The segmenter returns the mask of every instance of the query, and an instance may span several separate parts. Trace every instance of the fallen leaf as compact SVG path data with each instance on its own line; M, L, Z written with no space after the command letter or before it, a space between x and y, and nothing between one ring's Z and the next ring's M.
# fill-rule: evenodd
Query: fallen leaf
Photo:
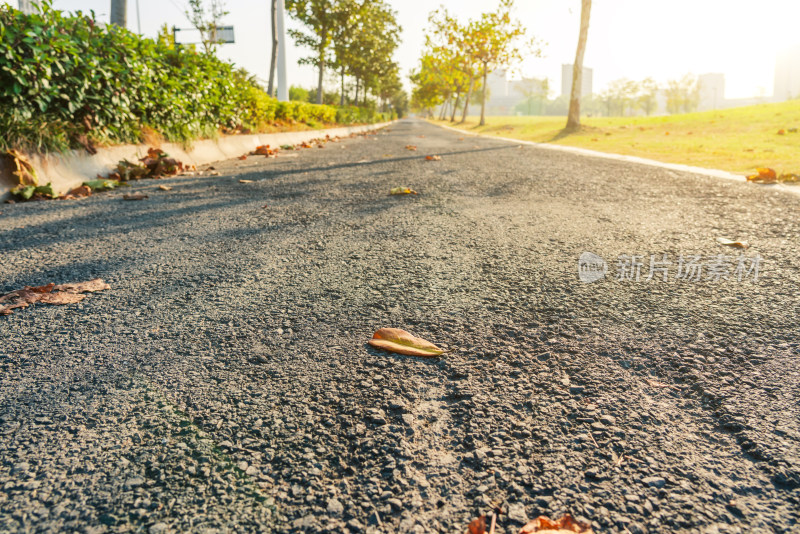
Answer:
M76 293L96 292L98 291L107 290L111 288L109 284L105 283L102 279L97 278L85 282L66 284L55 285L53 288L54 291L64 291Z
M90 181L83 182L82 186L88 186L94 192L110 190L114 189L123 185L120 181L116 180L104 179L98 179Z
M407 150L416 151L417 149L418 148L414 145L406 145L405 147Z
M390 195L394 195L413 194L415 195L419 193L409 188L405 187L395 187L391 189L390 190Z
M426 160L431 161L440 161L441 159L441 157L437 155L427 155L425 158Z
M414 336L408 332L401 329L391 328L381 328L373 334L373 338L369 340L369 344L377 348L401 354L416 356L433 357L443 354L444 350L425 340Z
M84 293L110 289L110 286L100 279L95 279L86 282L71 284L56 285L52 283L42 286L31 287L31 286L0 296L0 302L11 302L5 306L0 306L0 315L11 315L14 309L22 309L39 302L49 304L59 305L75 303L85 299Z
M91 196L93 190L89 186L84 184L78 187L74 188L67 192L67 196L72 196L78 198Z
M134 201L148 199L148 195L141 193L132 193L130 194L125 194L123 195L123 199L127 201Z
M775 183L777 182L777 176L775 170L768 168L757 168L756 173L747 177L747 180L756 183L764 184Z
M6 152L6 156L11 159L14 165L15 169L12 173L17 179L19 185L25 186L30 185L35 187L38 183L36 172L29 160L21 153L16 150L12 149Z
M425 138L425 135L420 135L417 137L421 138Z
M173 187L172 186L160 185L159 184L159 189L165 191L169 191L173 189Z
M469 523L468 528L468 534L486 534L486 518L484 514Z
M262 209L265 209L269 207L269 206L270 205L266 204L262 206Z
M800 182L800 175L793 173L783 173L778 176L777 180L782 183L789 183L791 184Z
M533 533L548 534L560 534L564 533L577 534L594 534L590 524L577 521L567 514L557 520L551 520L545 516L540 516L526 524L520 531L520 534L529 534Z
M786 133L784 129L780 129L777 131L777 135L785 135L785 133Z
M717 242L722 245L734 247L738 248L747 249L749 246L747 242L740 241L736 241L721 237L717 238Z
M247 155L243 155L238 158L240 160L245 160L247 159Z
M356 163L360 164L363 163L367 163L370 161L367 159L363 159L356 162Z
M37 301L41 303L56 305L62 305L76 303L84 299L87 295L65 292L59 292L57 293L52 293L41 295Z
M246 184L251 183L255 183L253 182L255 181L246 179L242 179L238 181L240 182L238 183Z

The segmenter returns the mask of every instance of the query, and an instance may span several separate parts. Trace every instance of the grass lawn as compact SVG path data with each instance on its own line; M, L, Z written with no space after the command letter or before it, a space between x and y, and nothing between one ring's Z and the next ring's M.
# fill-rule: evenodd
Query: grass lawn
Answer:
M745 174L752 174L757 167L770 167L779 172L800 173L800 133L789 129L800 129L800 99L786 102L677 115L649 117L582 118L582 131L565 135L561 131L566 122L566 117L487 117L487 125L478 127L478 117L469 117L466 123L461 125L447 121L432 121L458 127L466 131L530 141L582 147L599 151L644 157L661 161L730 171Z

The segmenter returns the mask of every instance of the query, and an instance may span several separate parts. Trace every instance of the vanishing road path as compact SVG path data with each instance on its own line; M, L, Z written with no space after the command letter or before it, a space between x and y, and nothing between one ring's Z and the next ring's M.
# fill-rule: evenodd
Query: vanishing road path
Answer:
M506 511L498 532L517 532L525 518L571 512L603 532L796 532L800 530L800 304L800 197L775 189L461 135L410 119L374 135L349 138L270 159L255 157L216 164L219 176L184 177L133 184L150 198L132 203L115 191L81 200L0 205L0 293L31 285L104 278L112 287L70 306L32 306L0 320L0 532L462 532L468 521L500 502ZM398 326L452 350L438 360L386 354L365 344L376 328ZM589 284L578 279L578 258L587 251L607 260L606 277ZM718 237L750 241L746 251L717 244ZM388 196L394 186L410 186L420 195Z

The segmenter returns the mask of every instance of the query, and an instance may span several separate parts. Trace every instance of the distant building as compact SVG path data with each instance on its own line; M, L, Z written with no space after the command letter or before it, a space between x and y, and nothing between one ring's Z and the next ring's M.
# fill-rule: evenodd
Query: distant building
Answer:
M571 95L572 85L573 64L562 64L561 87L561 95L568 97ZM593 90L592 82L593 72L592 68L583 67L581 83L581 96L587 96L592 94Z
M18 5L19 10L27 14L32 14L35 10L35 3L39 3L34 0L19 0Z
M775 68L774 89L773 93L775 101L782 101L794 98L800 96L800 44L789 49L785 50L778 55Z
M721 73L706 73L698 76L699 90L699 95L698 110L700 111L720 109L726 107L725 98L725 76Z

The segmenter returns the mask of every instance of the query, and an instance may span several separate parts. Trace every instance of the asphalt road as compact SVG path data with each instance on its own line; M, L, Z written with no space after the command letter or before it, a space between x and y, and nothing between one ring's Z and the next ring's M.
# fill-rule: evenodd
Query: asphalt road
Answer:
M798 317L800 197L763 187L467 136L416 121L403 121L374 136L351 138L271 159L255 157L218 164L219 175L135 183L150 198L131 203L118 191L78 200L0 205L0 293L31 285L104 278L112 287L70 306L37 306L0 318L0 528L3 532L316 532L461 532L470 520L499 502L507 512L497 532L517 532L526 518L571 512L603 532L800 532L800 387ZM452 350L437 360L387 354L365 344L374 330L387 326L403 328ZM606 277L589 284L579 280L578 259L586 251L607 261ZM717 237L749 240L747 251L721 246ZM410 186L420 195L388 196L394 186ZM685 273L693 256L701 279L678 278ZM648 279L651 256L668 270Z

